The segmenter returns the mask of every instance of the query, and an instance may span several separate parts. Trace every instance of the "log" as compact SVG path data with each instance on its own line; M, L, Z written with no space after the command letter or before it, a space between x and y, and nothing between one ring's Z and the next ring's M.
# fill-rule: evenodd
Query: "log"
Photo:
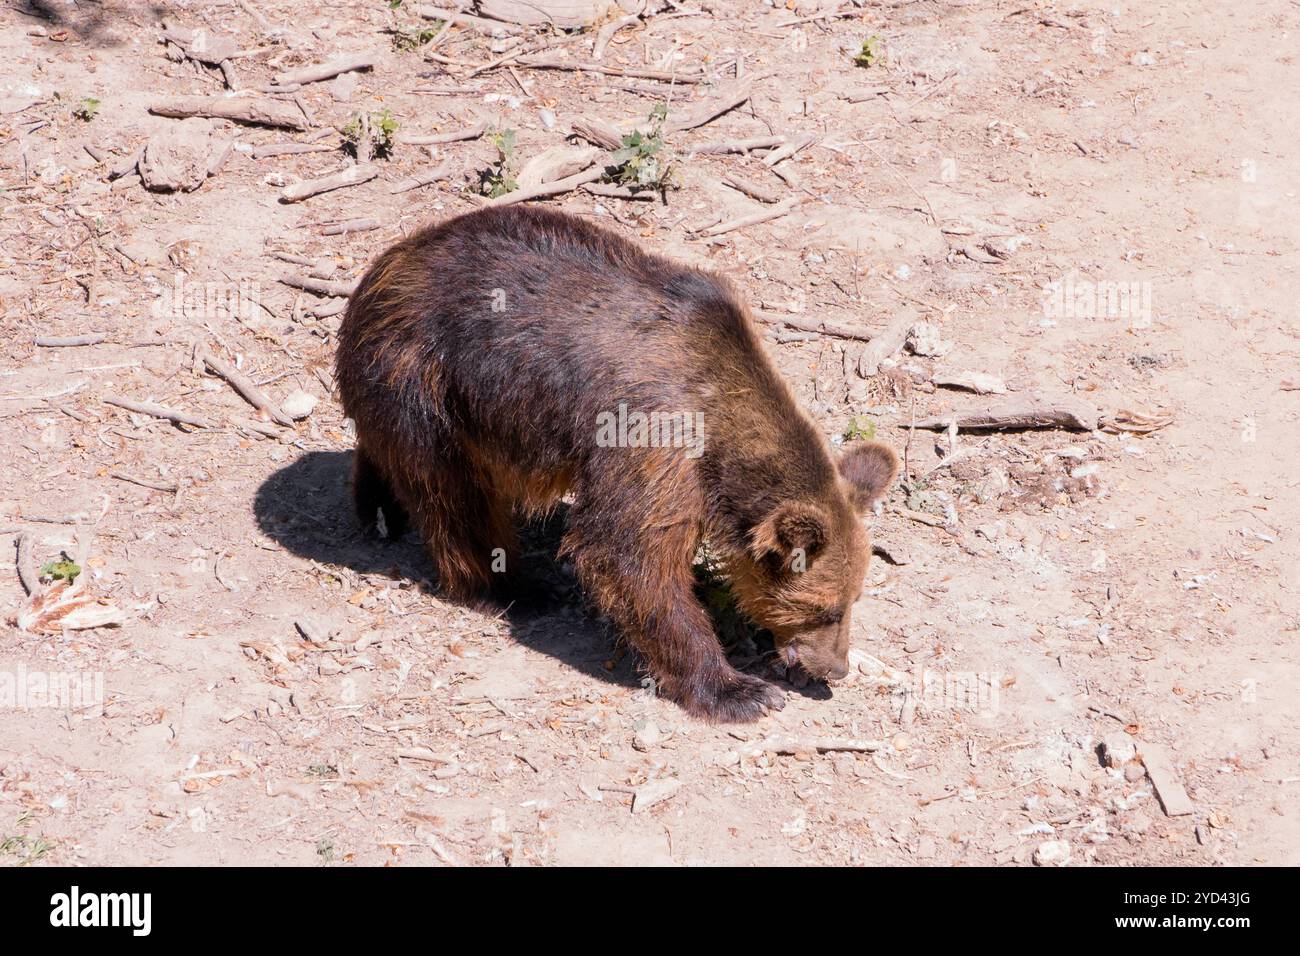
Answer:
M339 172L331 175L298 183L284 188L281 193L281 201L287 203L298 202L322 193L365 183L375 178L378 174L378 169L373 166L356 165L347 167Z
M361 54L336 58L316 65L276 74L275 83L282 86L303 85L330 79L343 73L372 69L376 59L370 54Z
M984 429L1011 429L1056 428L1079 431L1091 431L1096 429L1100 416L1098 410L1085 401L1073 396L1045 396L1034 392L986 409L962 412L951 412L916 421L914 427L932 430L945 430L953 423L963 430Z
M149 107L149 113L172 118L202 117L222 119L254 125L286 128L304 132L310 128L300 109L296 106L274 100L245 97L178 97L156 103Z

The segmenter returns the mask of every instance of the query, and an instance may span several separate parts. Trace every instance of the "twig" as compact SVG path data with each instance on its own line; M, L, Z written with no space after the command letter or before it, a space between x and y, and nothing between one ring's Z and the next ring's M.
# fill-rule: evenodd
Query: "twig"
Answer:
M700 145L689 150L691 155L700 155L734 153L746 153L756 150L772 149L784 145L788 139L783 135L717 141Z
M368 231L382 227L380 220L373 218L356 218L328 225L321 229L322 235L329 236L340 235L355 232Z
M116 479L154 490L172 493L176 492L179 486L175 483L164 483L136 477L119 471L110 471L109 476Z
M226 380L243 398L256 408L264 412L279 425L292 428L293 420L280 409L277 404L254 383L228 362L213 355L205 350L200 350L198 356L206 366Z
M113 395L105 395L102 400L104 403L133 412L170 421L175 424L183 424L201 428L213 428L213 423L206 419L184 412L171 409L152 403L136 401Z
M374 179L378 174L378 169L373 166L356 165L347 167L339 172L331 175L301 182L284 188L281 193L281 201L287 203L297 202L330 191L359 185Z
M374 57L368 54L337 58L317 65L277 74L274 82L280 86L303 85L329 79L344 73L371 69L375 62Z
M800 196L794 196L786 199L781 202L766 209L704 229L700 234L706 237L713 237L785 216L791 212L804 201L806 197Z
M88 333L83 335L64 337L39 337L34 341L37 347L55 348L89 346L103 343L107 338L107 333Z
M31 597L36 598L43 592L44 588L40 581L39 573L32 555L32 536L27 533L21 533L16 540L17 554L17 572L23 587Z
M606 164L602 161L589 169L560 180L514 191L495 198L489 201L488 205L498 206L512 204L533 199L558 195L595 181L603 176Z
M487 122L481 122L460 130L444 133L421 135L400 135L397 142L408 145L441 145L456 142L475 139L483 135L487 128Z

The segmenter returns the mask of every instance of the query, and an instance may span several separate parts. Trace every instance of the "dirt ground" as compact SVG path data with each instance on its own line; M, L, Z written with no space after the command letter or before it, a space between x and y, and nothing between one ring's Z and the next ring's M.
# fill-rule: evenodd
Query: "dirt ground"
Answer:
M0 578L0 864L746 864L999 865L1300 864L1300 664L1297 660L1300 364L1296 327L1300 5L1276 1L1078 3L927 0L841 4L683 0L616 32L600 64L683 76L679 82L505 63L468 75L546 31L494 36L460 24L433 43L438 23L380 0L307 7L278 0L159 3L13 0L0 9L0 331L0 527L10 548L25 533L38 566L83 552L83 586L120 625L39 633L11 625L29 598L14 572ZM287 204L283 188L345 168L341 130L363 111L398 121L397 137L511 128L519 161L565 143L577 116L634 124L667 99L670 124L737 87L752 81L748 102L666 141L676 180L664 204L569 191L544 201L734 278L760 310L771 353L829 438L858 423L907 453L908 479L869 522L880 551L855 616L855 675L829 689L791 687L786 709L751 726L704 726L655 696L559 566L553 611L491 615L441 601L419 542L372 543L358 533L347 496L351 441L329 377L341 300L280 282L310 274L340 292L395 238L484 201L467 188L499 155L487 136L427 146L398 142L370 181ZM223 72L162 43L162 21L230 44L235 82L299 118L302 130L149 113L165 96L222 96ZM926 431L909 426L936 414L979 410L1033 394L1091 405L1102 416L1093 430ZM865 342L832 332L878 333L909 310L923 326L869 378L856 371ZM301 420L278 426L196 358L196 347L230 363ZM708 225L771 208L721 183L730 174L802 203L783 216L711 237ZM813 144L770 167L761 155L691 152L717 140L808 134ZM349 54L373 54L374 68L275 92L275 75ZM162 161L177 159L193 190L151 191L130 168L146 141ZM563 63L591 62L597 29L554 38L546 54ZM187 412L208 426L179 425L104 402L113 396ZM1009 393L980 395L935 383L967 372L997 377ZM45 701L33 685L88 674L85 697ZM393 184L446 161L448 177L401 193ZM769 666L752 642L740 641L732 659L758 672ZM257 146L315 142L318 151L255 156ZM374 217L379 228L327 235L331 222ZM44 348L36 339L93 334L97 344Z

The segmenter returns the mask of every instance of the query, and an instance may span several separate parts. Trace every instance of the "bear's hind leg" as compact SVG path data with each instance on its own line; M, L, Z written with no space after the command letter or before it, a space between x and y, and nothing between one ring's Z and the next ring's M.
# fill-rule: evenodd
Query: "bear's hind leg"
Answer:
M407 470L402 498L409 503L410 517L426 543L444 593L455 601L505 592L507 580L516 572L518 548L510 501L494 487L491 474L478 469L459 449L445 447L439 459L422 461L419 468Z
M395 541L402 537L408 527L408 517L405 509L398 500L392 486L372 458L359 443L354 453L352 490L355 510L364 534L371 535L377 532L377 514L382 510L383 521L388 541Z

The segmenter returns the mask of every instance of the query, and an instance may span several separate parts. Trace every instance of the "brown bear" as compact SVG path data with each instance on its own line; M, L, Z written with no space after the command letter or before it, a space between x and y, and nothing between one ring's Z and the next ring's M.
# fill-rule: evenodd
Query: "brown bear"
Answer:
M703 540L717 556L743 613L771 632L782 658L815 680L846 676L851 607L860 594L871 550L859 516L882 496L898 471L897 456L875 441L851 444L834 464L829 448L766 355L747 308L731 284L718 275L667 260L580 218L535 206L487 207L426 228L380 254L351 297L338 337L337 380L344 408L356 425L354 498L362 524L373 529L380 510L392 538L411 521L428 546L444 593L456 600L495 590L515 572L515 518L548 513L565 494L573 494L560 554L571 558L584 591L640 653L660 692L697 716L720 721L749 721L785 703L777 686L731 667L694 592L693 558Z

